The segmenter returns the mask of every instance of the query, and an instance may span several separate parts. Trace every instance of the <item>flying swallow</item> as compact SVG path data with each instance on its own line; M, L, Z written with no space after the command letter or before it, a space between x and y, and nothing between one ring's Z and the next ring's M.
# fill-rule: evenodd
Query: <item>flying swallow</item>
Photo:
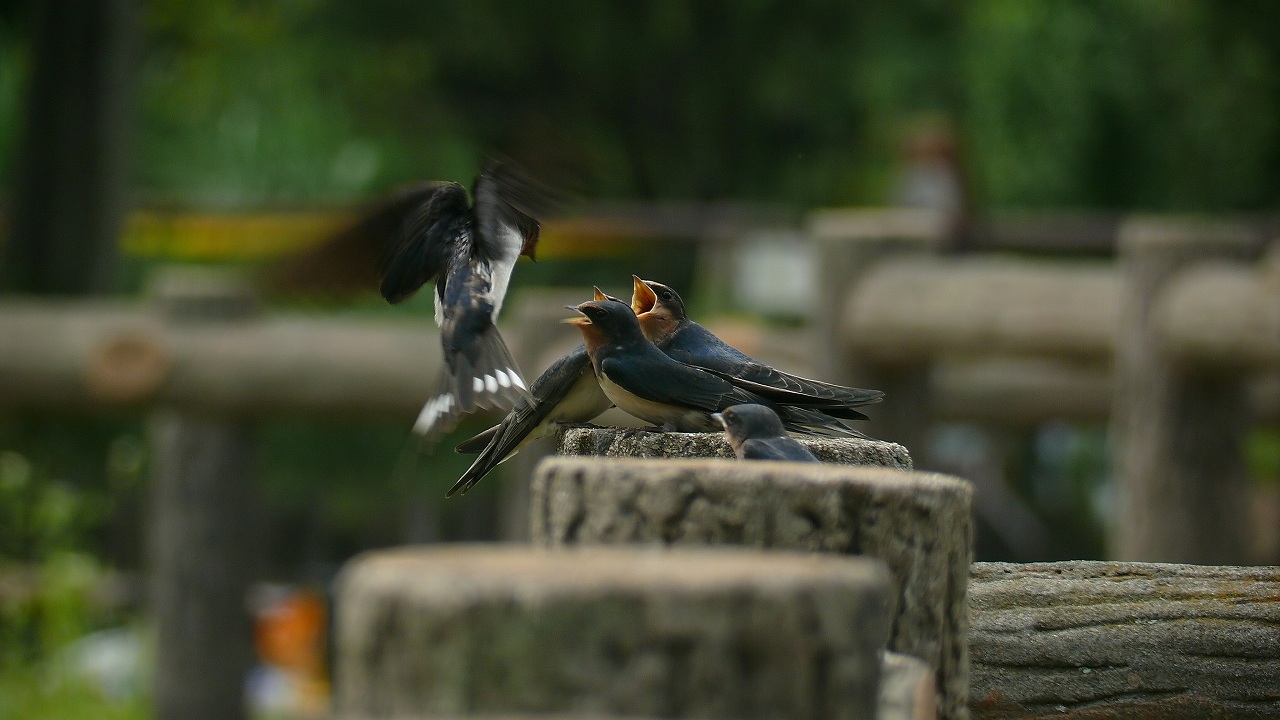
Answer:
M729 407L712 416L723 426L728 441L738 459L779 460L810 462L820 461L801 443L788 435L778 415L768 407L756 404L744 404Z
M550 432L557 424L588 422L611 407L614 403L602 392L585 345L581 344L555 362L534 381L530 388L530 397L521 399L499 424L458 445L456 452L480 452L479 456L445 495L450 496L459 491L464 494L499 464L518 452L525 444ZM621 301L605 295L598 288L594 291L597 300Z
M632 309L637 314L644 335L672 358L716 374L744 389L770 400L788 425L808 424L813 431L861 437L859 433L838 422L835 418L867 420L866 416L855 408L879 402L883 397L883 391L853 388L809 379L785 373L752 358L724 342L688 316L681 297L668 286L633 276Z
M627 304L617 300L596 300L569 307L580 315L563 321L578 326L582 333L594 372L605 395L620 409L642 420L667 430L689 432L713 432L722 428L711 415L734 404L769 402L734 385L718 375L685 364L666 355L644 336L634 312Z
M381 295L392 304L400 302L434 279L435 320L440 327L444 364L438 391L425 405L414 424L414 431L430 438L450 429L461 415L482 408L510 408L529 390L495 324L517 259L522 255L534 258L541 227L533 214L540 203L537 190L509 163L491 161L475 180L471 201L462 185L450 182L431 183L409 193L409 199L402 203L400 227L386 247L378 266Z

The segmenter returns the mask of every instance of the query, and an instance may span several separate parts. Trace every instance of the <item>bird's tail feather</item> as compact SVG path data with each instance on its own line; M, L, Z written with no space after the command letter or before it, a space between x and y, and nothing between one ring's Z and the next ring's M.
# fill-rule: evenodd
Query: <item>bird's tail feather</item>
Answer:
M480 454L497 433L502 430L503 424L498 424L462 442L455 446L454 451L460 454Z
M865 438L864 434L847 426L831 415L819 411L791 406L779 406L775 409L786 428L790 431L810 435L818 435L832 437L842 437Z
M453 356L452 364L446 362L437 394L425 404L414 426L414 431L428 440L433 440L454 427L462 416L480 409L510 410L518 399L528 396L528 390L515 361L496 327L491 326L468 339L468 347L459 349Z

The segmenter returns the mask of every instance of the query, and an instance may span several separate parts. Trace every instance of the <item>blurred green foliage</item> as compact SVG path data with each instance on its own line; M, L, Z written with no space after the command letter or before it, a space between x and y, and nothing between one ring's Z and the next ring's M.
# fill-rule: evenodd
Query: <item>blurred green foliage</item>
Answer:
M118 619L94 603L107 576L98 558L87 550L89 533L115 505L107 492L78 487L64 479L43 476L50 464L32 462L28 457L9 448L0 450L0 720L24 718L132 718L145 716L142 698L134 696L106 703L100 690L70 668L64 652L77 638Z
M956 128L975 197L984 204L1224 210L1275 207L1280 197L1280 9L1274 2L1102 0L1032 4L1021 0L820 2L712 1L703 2L417 3L400 0L305 0L180 2L152 0L146 20L138 188L153 196L210 206L345 198L425 176L467 178L481 152L495 147L583 167L600 195L696 199L748 198L805 205L882 203L888 194L904 137L921 118L943 119Z

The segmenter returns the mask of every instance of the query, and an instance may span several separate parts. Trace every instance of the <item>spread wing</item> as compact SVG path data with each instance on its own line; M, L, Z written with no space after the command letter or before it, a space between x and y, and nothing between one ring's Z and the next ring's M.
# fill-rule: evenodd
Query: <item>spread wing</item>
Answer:
M478 237L476 241L476 252L489 259L508 259L513 262L521 253L533 257L540 230L540 224L536 218L548 210L552 202L550 194L525 175L513 162L490 161L475 181L474 190Z
M264 268L265 287L272 292L314 294L336 296L372 291L378 288L380 278L392 257L412 261L415 253L404 247L405 224L421 213L424 207L441 207L430 203L446 199L453 200L459 187L451 183L427 182L408 186L362 210L355 221L330 235L315 246L287 255ZM426 254L419 248L416 262L397 262L391 270L399 274L423 275L421 268L424 264L437 269L443 261L439 255L442 249ZM420 267L417 272L410 272L410 266ZM461 200L465 206L465 193Z
M454 244L466 231L470 210L465 189L457 183L431 183L429 189L417 194L417 201L400 216L400 224L390 234L378 266L381 295L391 303L397 303L407 298L444 271L454 252Z
M622 389L644 399L675 406L715 412L736 404L761 402L760 398L733 385L720 377L662 356L651 356L647 353L633 357L604 359L600 366L601 372Z

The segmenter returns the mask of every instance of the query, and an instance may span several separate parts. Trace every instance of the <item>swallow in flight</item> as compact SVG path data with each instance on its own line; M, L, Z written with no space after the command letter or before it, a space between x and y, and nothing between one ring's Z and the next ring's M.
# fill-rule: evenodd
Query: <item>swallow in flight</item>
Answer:
M435 320L440 327L444 365L437 393L425 404L414 425L414 432L431 438L450 429L461 415L483 407L509 409L529 391L495 324L517 259L522 255L534 258L541 227L533 214L542 202L538 190L510 163L491 161L475 180L471 200L460 183L432 182L406 192L398 207L402 222L385 249L378 268L381 295L392 304L400 302L434 279Z

